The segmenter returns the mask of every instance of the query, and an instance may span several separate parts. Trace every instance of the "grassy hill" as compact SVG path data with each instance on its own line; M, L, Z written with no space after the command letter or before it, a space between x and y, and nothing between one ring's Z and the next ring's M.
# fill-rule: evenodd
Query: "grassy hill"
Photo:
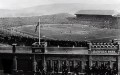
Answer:
M118 29L118 28L117 24L115 27L115 25L105 24L107 25L100 23L93 23L95 22L91 23L88 21L81 21L78 19L76 19L76 16L71 14L65 13L58 13L60 14L47 15L39 16L25 17L14 17L0 18L0 27L8 28L13 27L15 27L27 25L36 25L40 18L40 23L43 24L76 24L87 25L94 26L100 28L114 28Z
M59 24L58 23L60 24L65 23L69 23L69 20L66 18L70 17L74 17L75 16L70 14L64 13L60 13L58 14L48 15L40 16L26 17L14 17L0 18L0 26L4 27L8 27L6 28L11 27L17 26L15 27L19 26L26 25L32 25L37 24L38 20L41 19L41 23L44 24L57 24L55 23Z
M120 5L118 4L91 4L77 3L62 3L64 4L60 3L62 4L54 4L44 5L40 5L32 7L20 9L15 10L11 10L1 9L0 12L0 17L27 17L36 16L49 15L61 13L64 13L75 14L77 11L85 9L88 10L93 10L91 9L96 10L102 10L100 9L104 10L108 10L119 9Z

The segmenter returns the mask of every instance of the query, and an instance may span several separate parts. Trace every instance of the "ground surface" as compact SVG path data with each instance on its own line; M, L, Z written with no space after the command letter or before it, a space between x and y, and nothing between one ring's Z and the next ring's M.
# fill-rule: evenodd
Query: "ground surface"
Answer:
M44 38L50 39L65 40L72 40L76 41L91 40L99 40L103 39L101 40L106 39L104 40L108 39L106 40L110 39L108 40L113 39L119 39L120 30L118 29L109 29L103 28L103 29L90 26L86 25L74 24L43 24L45 25L41 25L41 37ZM38 26L37 29L36 33L35 30L36 26L34 25L28 25L24 26L15 28L15 30L31 35L35 37L38 37Z

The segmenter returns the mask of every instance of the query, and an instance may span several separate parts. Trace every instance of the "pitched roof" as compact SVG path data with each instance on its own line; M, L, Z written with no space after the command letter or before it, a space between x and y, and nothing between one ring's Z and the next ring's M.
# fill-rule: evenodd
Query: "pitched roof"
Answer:
M118 12L114 10L82 10L78 11L76 14L75 12L76 16L78 14L80 14L93 15L110 15L114 16L118 14Z

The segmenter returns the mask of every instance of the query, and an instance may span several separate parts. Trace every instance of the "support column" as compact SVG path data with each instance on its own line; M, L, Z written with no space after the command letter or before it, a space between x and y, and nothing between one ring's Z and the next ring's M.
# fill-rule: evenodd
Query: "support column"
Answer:
M15 75L17 74L17 56L15 55L13 55L13 65L12 74ZM16 47L17 43L16 45L15 43L11 45L14 46L12 48L12 52L15 53L16 51Z
M88 54L91 54L92 53L91 49L92 43L90 42L88 42Z
M110 67L112 67L112 61L110 59Z
M117 39L118 47L118 52L117 50L118 56L116 56L117 67L118 71L118 75L120 75L120 52L119 54L120 50L120 39ZM116 41L116 40L115 39L115 41Z
M12 72L13 70L13 75L16 75L17 71L17 56L14 56L13 59L13 69Z
M120 75L120 56L116 56L117 65L118 75Z
M16 51L16 47L17 43L16 45L15 43L11 45L14 46L12 48L12 52L15 53Z
M88 65L91 66L92 66L92 54L91 56L92 52L92 48L91 50L92 43L91 42L87 43L89 44L88 55L89 53L88 60Z
M84 70L85 68L85 61L80 62L82 63L82 72L84 72L83 68Z
M33 61L32 66L33 64L33 70L32 68L34 75L35 75L36 71L36 67L37 63L35 57L35 55L33 55L32 63Z
M46 61L45 54L43 54L43 60L42 58L43 62L43 70L42 75L45 75L46 73Z
M92 55L89 55L88 58L88 64L91 68L92 64Z

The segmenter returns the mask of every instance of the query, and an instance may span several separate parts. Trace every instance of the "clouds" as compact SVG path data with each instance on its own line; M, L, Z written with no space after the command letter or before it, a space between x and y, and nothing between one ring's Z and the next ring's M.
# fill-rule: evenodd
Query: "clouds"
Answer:
M49 4L62 3L81 3L94 4L120 4L120 0L0 0L0 9L16 9L30 7L40 5Z
M0 0L0 9L3 9L1 8L5 9L9 8L7 9L16 9L19 8L17 9L22 8L30 7L34 6L48 4L52 4L52 2L48 0Z
M118 4L119 3L120 5L120 0L48 0L54 3L87 3L90 4L88 3L93 4Z

